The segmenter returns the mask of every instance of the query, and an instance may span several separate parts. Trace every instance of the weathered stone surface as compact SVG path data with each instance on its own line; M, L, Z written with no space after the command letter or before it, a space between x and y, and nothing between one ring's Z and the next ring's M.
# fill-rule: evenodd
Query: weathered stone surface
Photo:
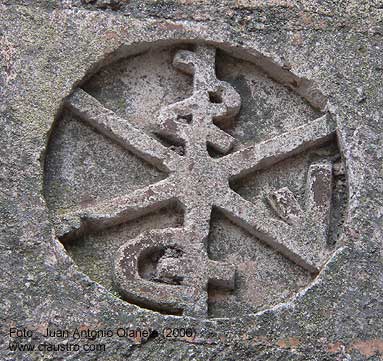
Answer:
M270 3L223 3L218 7L206 2L141 3L118 1L7 1L0 5L2 70L0 78L2 135L1 250L1 360L63 359L68 360L158 359L347 360L381 360L383 351L382 193L382 45L380 6L374 2L338 4L274 2ZM9 342L41 344L45 329L76 329L151 328L148 336L114 337L76 340L79 351L10 351ZM165 328L195 328L192 336L166 338ZM33 337L13 338L8 334L11 327L33 331ZM87 352L83 345L102 343L106 349ZM65 345L69 340L51 337L48 342Z

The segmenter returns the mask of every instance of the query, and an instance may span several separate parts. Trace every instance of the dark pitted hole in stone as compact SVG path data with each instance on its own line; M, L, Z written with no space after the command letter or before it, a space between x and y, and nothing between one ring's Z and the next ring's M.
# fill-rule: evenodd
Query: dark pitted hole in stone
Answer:
M223 156L223 154L222 154L215 149L209 144L207 144L207 150L210 157L215 158L219 158Z
M185 154L185 145L179 141L174 139L170 139L169 137L165 137L164 135L156 133L155 135L154 133L154 137L162 143L160 144L162 144L170 149L176 153L181 156L184 156Z
M177 116L177 120L184 123L191 124L192 120L192 114L187 114L189 115L179 115Z
M212 103L216 103L217 104L222 103L222 98L221 94L220 94L217 92L208 92L210 102Z
M183 156L185 155L185 149L183 145L172 145L168 148L180 155Z
M149 334L148 340L149 339L153 339L158 337L159 335L158 331L154 330Z
M185 278L177 272L184 261L182 258L184 252L174 247L155 247L143 251L138 261L138 269L139 275L143 278L151 281L175 285L180 285Z

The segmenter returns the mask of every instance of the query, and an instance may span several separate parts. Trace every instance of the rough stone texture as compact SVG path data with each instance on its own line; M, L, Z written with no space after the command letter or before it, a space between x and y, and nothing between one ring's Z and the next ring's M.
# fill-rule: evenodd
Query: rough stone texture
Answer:
M88 360L150 359L241 360L382 360L383 350L382 188L382 6L377 2L256 2L204 3L98 1L5 1L0 5L2 70L0 79L2 132L1 141L1 264L1 360L77 359ZM147 310L120 299L109 276L95 266L96 261L106 272L117 250L125 247L129 238L139 242L145 231L155 235L182 230L185 210L170 202L162 214L153 214L104 230L84 235L80 243L75 232L62 245L56 237L68 232L59 217L77 205L92 211L100 201L118 215L110 199L122 199L120 211L124 212L123 202L139 196L142 189L167 182L166 173L178 173L180 164L189 161L181 146L150 135L157 128L160 109L192 96L194 89L189 76L172 69L172 55L165 49L206 42L217 48L217 78L229 82L241 97L242 107L236 119L217 124L238 141L226 156L210 148L210 163L219 164L228 177L241 174L230 183L233 201L208 194L218 205L213 211L206 253L213 261L237 265L237 289L232 293L213 288L208 291L208 317L168 316ZM43 341L44 328L57 329L114 329L120 327L156 329L147 337L114 337L97 340L107 345L103 352L15 352L8 350L9 326L34 330L33 344ZM311 220L311 190L328 178L328 161L332 162L332 203L326 247L331 250L327 264L315 259L315 248L302 251L298 241L284 248L265 238L272 221L287 227L303 227L302 237L320 238L323 223ZM154 85L154 95L134 92L143 86L123 85L120 98L111 92L117 79L101 72L112 72L114 62L133 62L131 55L163 49L163 84ZM92 102L111 121L127 118L134 124L114 143L72 117L92 119L94 109L76 108L76 101ZM171 270L189 263L176 263L181 251L174 250L184 235L184 231L172 246L159 255L156 271L146 267L140 275L168 287L180 287ZM131 146L126 153L126 143L141 142L145 135L160 145L152 158L160 170L150 167ZM195 337L165 338L161 332L166 327L194 327ZM158 99L162 90L163 99L149 101L151 107L131 108L143 99ZM332 134L336 126L339 149L346 166L339 161ZM254 214L262 214L258 234L252 234ZM71 114L63 103L66 97L75 103ZM150 67L150 58L136 68L145 76L145 66ZM295 240L283 231L276 239ZM140 123L152 113L154 122ZM75 229L79 223L71 220L68 229ZM313 141L324 138L331 143L317 144ZM279 286L270 292L268 282ZM102 249L103 239L112 246ZM81 338L77 343L86 344L90 341ZM140 208L146 199L137 198ZM52 337L52 343L66 342ZM76 90L80 84L86 93Z

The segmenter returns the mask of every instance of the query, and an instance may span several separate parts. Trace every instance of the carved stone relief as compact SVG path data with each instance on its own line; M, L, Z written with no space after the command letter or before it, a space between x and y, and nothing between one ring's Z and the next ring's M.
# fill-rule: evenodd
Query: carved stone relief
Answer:
M263 310L288 300L311 283L336 249L346 207L346 183L343 163L337 143L335 120L327 110L324 97L302 80L295 92L279 82L271 69L211 45L199 44L183 44L173 47L157 48L119 61L102 69L79 87L65 100L63 112L52 133L45 165L45 193L57 235L79 268L91 278L126 301L160 312L195 317L234 317Z

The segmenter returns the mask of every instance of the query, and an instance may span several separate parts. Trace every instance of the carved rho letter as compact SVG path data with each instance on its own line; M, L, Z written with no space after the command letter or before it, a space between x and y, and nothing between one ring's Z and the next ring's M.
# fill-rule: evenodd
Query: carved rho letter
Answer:
M225 191L226 179L218 181L219 171L207 151L206 145L210 144L218 151L225 153L229 151L234 139L215 125L212 120L223 119L235 115L240 109L240 96L228 83L218 80L215 75L215 48L197 45L195 52L182 50L175 55L173 64L176 68L193 76L193 93L191 97L161 109L159 117L159 133L168 138L185 143L185 155L179 163L177 168L168 179L171 187L177 189L174 195L183 205L185 212L184 228L180 230L148 232L145 237L128 242L120 248L114 271L116 284L127 300L170 312L183 312L186 316L207 317L207 296L208 284L213 284L218 287L233 289L235 269L233 265L222 262L216 262L209 259L207 254L206 245L209 228L211 209L214 203L214 196ZM145 252L152 252L162 250L163 254L154 266L156 276L148 280L144 279L138 272L139 260ZM170 280L174 280L175 284L169 284ZM169 252L170 248L177 251Z

